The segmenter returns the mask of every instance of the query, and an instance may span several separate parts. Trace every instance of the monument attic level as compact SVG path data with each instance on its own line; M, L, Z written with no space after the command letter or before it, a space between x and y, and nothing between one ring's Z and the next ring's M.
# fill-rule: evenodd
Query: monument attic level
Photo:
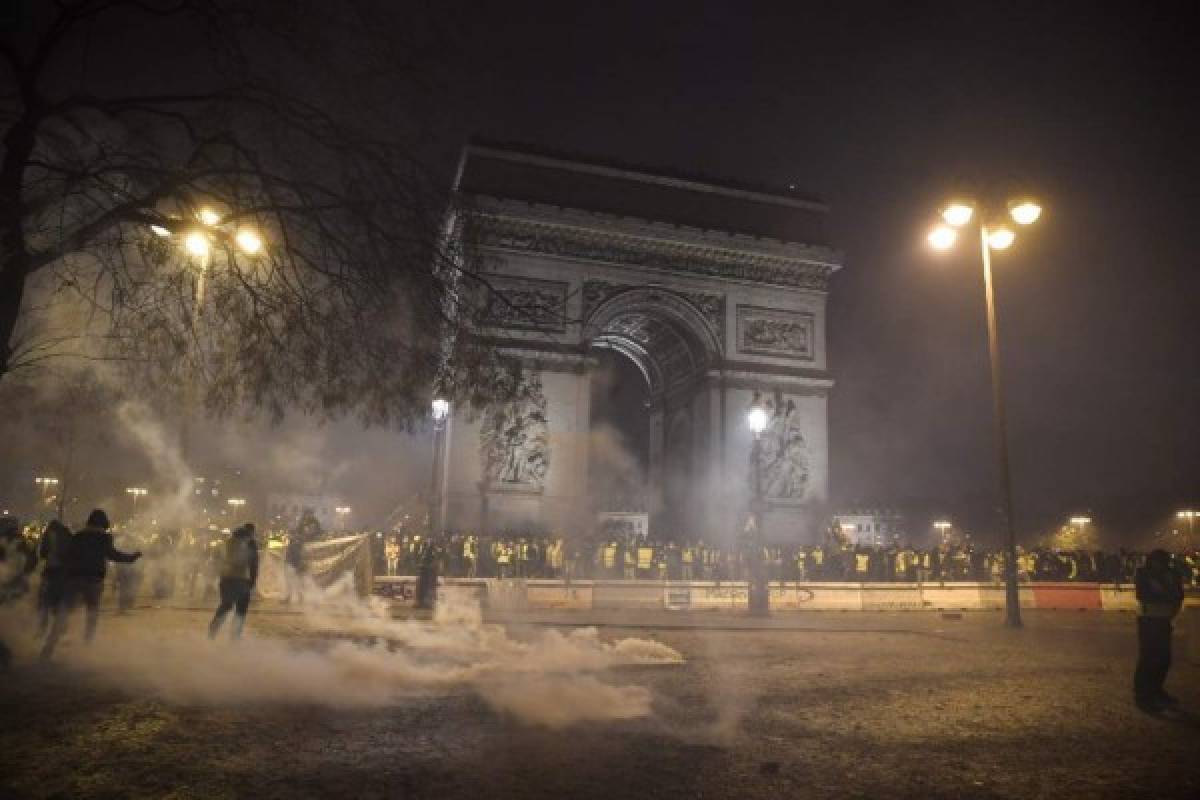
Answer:
M646 377L651 392L649 485L652 513L669 513L671 524L711 536L731 535L747 505L756 470L764 495L764 528L772 539L816 540L819 508L828 494L827 398L833 384L826 360L825 315L829 275L841 266L841 255L830 247L825 234L826 206L802 195L555 155L522 147L476 142L464 149L456 187L465 208L454 224L479 244L496 297L490 301L484 318L499 348L527 363L527 377L519 398L473 417L456 413L448 425L438 483L442 517L449 528L586 530L596 509L587 496L590 353L605 347L629 357ZM758 393L771 416L754 464L745 414ZM664 494L664 468L686 476Z

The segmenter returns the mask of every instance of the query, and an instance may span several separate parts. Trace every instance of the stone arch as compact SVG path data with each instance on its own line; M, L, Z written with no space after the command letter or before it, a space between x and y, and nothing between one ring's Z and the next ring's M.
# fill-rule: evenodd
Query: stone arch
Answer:
M594 307L584 320L583 339L585 346L611 349L623 353L635 363L646 377L652 395L659 396L685 385L706 372L721 357L720 337L712 322L689 300L680 294L657 285L619 289Z

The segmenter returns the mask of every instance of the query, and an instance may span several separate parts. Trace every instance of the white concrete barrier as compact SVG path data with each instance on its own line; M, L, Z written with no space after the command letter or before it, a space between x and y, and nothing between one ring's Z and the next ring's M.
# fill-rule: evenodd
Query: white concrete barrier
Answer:
M651 581L591 580L567 582L556 580L442 578L440 587L459 587L459 596L479 596L487 608L498 610L555 609L584 610L596 609L713 610L737 611L747 609L748 587L745 581ZM837 611L996 610L1005 606L1005 589L1002 584L987 582L911 583L773 582L770 586L770 607L779 611ZM1081 583L1024 583L1018 588L1022 608L1067 610L1080 609L1136 612L1137 606L1132 585ZM376 577L376 591L393 596L398 602L411 603L416 581L414 576ZM1190 592L1186 602L1200 616L1200 592Z

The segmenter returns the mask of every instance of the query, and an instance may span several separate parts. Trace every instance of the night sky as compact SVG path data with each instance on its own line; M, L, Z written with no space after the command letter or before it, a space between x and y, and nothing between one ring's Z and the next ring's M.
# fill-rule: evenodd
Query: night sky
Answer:
M935 255L923 240L940 202L963 185L1020 189L1037 194L1046 209L1041 222L996 259L1001 345L1008 397L1018 533L1027 536L1088 510L1101 528L1127 537L1167 527L1176 508L1200 502L1200 280L1194 242L1200 171L1200 79L1193 37L1200 15L1195 4L1001 3L742 3L692 2L413 3L411 30L432 13L448 40L429 52L431 82L420 107L395 91L394 116L435 114L434 136L449 186L455 156L470 134L647 166L799 189L829 201L832 238L847 260L830 293L830 365L837 382L830 404L833 505L895 506L950 514L982 535L995 528L996 487L982 281L977 247ZM324 433L316 461L358 466L379 480L373 503L386 512L397 494L425 486L427 467L402 440L363 452L363 437ZM128 37L131 64L112 58L75 71L92 83L120 83L147 75L190 75L187 52L165 39L152 51L141 30L125 25L95 35ZM323 55L330 69L356 64L353 43L332 42ZM359 491L369 480L334 478L334 490Z
M1200 128L1195 107L1200 80L1189 32L1196 30L1197 12L1133 3L1122 9L1075 3L794 3L781 6L721 2L505 4L462 13L457 25L463 51L453 89L461 106L461 131L638 163L802 188L832 203L831 230L847 264L831 285L831 365L838 383L831 401L833 493L837 503L912 504L943 509L986 532L996 498L982 284L977 246L945 255L929 252L923 238L940 200L956 186L1020 187L1037 194L1046 209L1042 222L996 260L1002 355L1008 391L1018 531L1033 532L1087 508L1101 527L1132 533L1160 526L1178 505L1200 500L1199 280L1192 250Z

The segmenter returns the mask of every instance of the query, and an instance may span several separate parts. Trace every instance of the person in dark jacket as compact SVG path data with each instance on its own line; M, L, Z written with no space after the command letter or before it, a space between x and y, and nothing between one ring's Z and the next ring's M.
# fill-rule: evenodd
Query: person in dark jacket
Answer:
M141 557L141 552L125 553L114 548L112 535L107 531L111 526L104 510L96 509L91 512L84 527L72 536L66 552L66 575L64 607L57 615L44 643L41 655L43 659L49 659L65 629L69 611L81 603L85 606L85 641L90 642L94 639L98 618L99 607L108 560L118 563L133 563Z
M235 639L240 637L258 574L259 559L258 554L258 545L254 538L255 528L253 524L247 523L234 530L224 548L219 585L220 602L209 627L209 638L215 638L230 610L234 610L235 618L230 635Z
M38 555L43 563L38 599L39 623L39 635L45 635L51 622L52 617L58 614L65 601L66 583L66 561L72 533L66 525L56 519L47 525L40 538L38 548Z
M1138 629L1138 659L1134 677L1135 702L1142 710L1156 712L1175 705L1176 701L1163 688L1171 662L1172 621L1182 607L1184 595L1181 577L1172 567L1170 555L1164 550L1156 549L1147 556L1145 565L1137 569L1135 576L1136 596L1139 604Z

